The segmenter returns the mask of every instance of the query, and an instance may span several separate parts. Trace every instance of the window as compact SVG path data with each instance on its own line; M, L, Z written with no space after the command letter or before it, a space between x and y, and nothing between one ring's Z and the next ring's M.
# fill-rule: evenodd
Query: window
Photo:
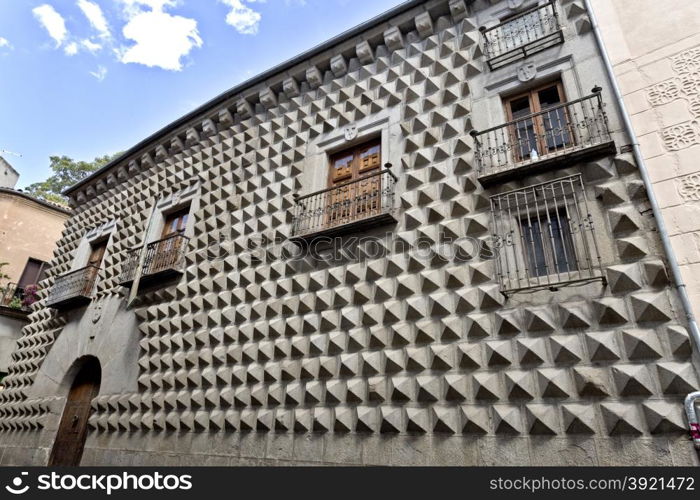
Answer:
M381 176L377 175L381 169L381 147L378 139L331 156L328 186L330 189L330 210L328 210L327 223L333 225L372 215L380 210L381 202Z
M37 259L30 258L27 263L23 271L17 286L18 290L22 290L29 285L35 285L44 279L47 263Z
M565 102L563 87L560 81L545 85L529 92L508 99L505 103L508 120L511 124L508 132L511 136L511 144L513 144L513 152L516 161L536 160L540 157L565 148L572 143L572 134L566 108L559 105Z
M90 257L89 255L87 267L85 274L85 284L82 293L86 296L90 296L94 287L107 247L108 241L106 238L95 242L91 242Z
M593 218L588 208L582 177L576 175L550 182L493 196L491 200L495 245L497 249L497 269L502 292L506 294L528 289L555 288L564 284L602 279L601 261L594 233Z
M381 137L377 138L332 154L323 153L323 164L318 164L319 168L323 168L324 188L301 196L295 194L290 240L300 244L305 244L320 236L339 235L397 222L394 216L394 195L397 178L390 170L391 164L382 164L383 154Z
M546 276L551 272L564 273L575 270L573 264L576 259L571 232L570 221L564 209L560 208L547 212L534 214L534 218L527 217L520 221L520 228L523 235L527 256L527 264L535 277Z
M88 260L88 265L93 267L99 268L101 264L105 254L107 246L107 240L103 240L91 243L91 251L90 256Z
M180 209L173 213L165 217L165 222L162 234L163 238L176 234L184 232L186 228L189 217L189 205L188 207Z
M188 240L184 236L189 218L190 207L189 205L182 207L173 212L164 215L164 223L160 240L148 245L147 252L144 264L144 274L156 274L164 271L178 268L182 260Z

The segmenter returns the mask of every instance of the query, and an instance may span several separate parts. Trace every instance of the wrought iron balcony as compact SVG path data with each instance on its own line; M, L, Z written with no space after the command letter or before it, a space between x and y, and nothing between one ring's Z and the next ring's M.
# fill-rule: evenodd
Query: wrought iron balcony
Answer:
M296 242L308 241L318 236L332 236L357 230L370 228L378 225L396 222L393 213L395 186L397 179L387 168L350 182L296 198L291 239Z
M140 281L140 285L147 286L155 282L169 279L183 273L184 259L190 239L186 237L181 233L175 233L165 238L151 243L146 246ZM131 286L134 282L141 257L142 246L129 251L120 278L120 283L124 286Z
M69 273L56 278L53 286L50 291L47 301L48 307L60 310L68 309L83 306L91 302L96 279L99 271L99 267L92 265Z
M615 146L611 137L600 88L596 87L592 95L573 101L560 104L547 109L484 131L471 131L475 141L475 157L479 181L484 184L520 176L525 172L531 173L544 168L562 167L591 156L614 152Z
M490 28L481 28L484 50L489 68L493 70L541 51L564 42L563 34L556 9L555 0L551 0L547 4L535 7Z

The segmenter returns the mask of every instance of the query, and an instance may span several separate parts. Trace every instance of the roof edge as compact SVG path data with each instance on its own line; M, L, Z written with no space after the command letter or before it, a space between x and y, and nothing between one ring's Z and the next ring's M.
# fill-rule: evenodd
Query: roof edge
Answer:
M282 73L307 60L319 55L335 46L340 44L417 6L426 3L426 0L408 0L377 16L331 38L322 43L287 60L229 89L172 122L131 147L120 156L72 186L63 191L63 196L68 196L83 186L110 170L130 156L152 143L158 140L210 109L256 85L261 83L278 74Z
M17 190L10 188L0 187L0 194L5 194L14 195L37 203L49 209L59 212L63 213L69 216L73 215L72 210L68 207L63 207L57 204L40 199L22 191Z

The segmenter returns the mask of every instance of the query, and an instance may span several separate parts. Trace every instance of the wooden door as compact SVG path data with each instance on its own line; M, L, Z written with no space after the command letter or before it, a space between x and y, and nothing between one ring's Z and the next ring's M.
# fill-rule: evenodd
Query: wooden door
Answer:
M330 190L327 201L328 206L326 224L332 226L363 218L379 212L381 204L381 175L375 175L381 170L381 147L378 139L336 154L331 158L331 162L328 185Z
M49 466L76 466L80 465L88 430L88 421L91 414L91 402L98 395L101 381L101 370L99 362L94 358L89 358L84 364L76 376L68 396L49 461Z

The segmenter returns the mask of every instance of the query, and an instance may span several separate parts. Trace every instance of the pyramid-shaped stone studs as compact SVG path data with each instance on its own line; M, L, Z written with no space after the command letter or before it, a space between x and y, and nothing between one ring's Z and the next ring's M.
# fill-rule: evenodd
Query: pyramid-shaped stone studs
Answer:
M650 396L654 394L654 385L647 367L643 365L617 365L612 368L612 374L620 396Z
M642 404L642 408L650 434L683 434L687 432L687 426L681 406L664 401L649 401Z
M658 359L663 357L663 351L658 336L654 330L626 329L621 332L622 339L628 359L633 360Z
M623 403L603 403L601 406L601 412L607 433L612 436L621 435L641 435L643 427L637 406L633 404Z
M521 413L519 408L514 406L494 405L492 408L492 416L494 428L494 432L498 435L513 435L520 434L522 430Z
M596 419L594 406L582 404L566 404L562 406L562 421L565 434L580 434L591 435L596 433Z

